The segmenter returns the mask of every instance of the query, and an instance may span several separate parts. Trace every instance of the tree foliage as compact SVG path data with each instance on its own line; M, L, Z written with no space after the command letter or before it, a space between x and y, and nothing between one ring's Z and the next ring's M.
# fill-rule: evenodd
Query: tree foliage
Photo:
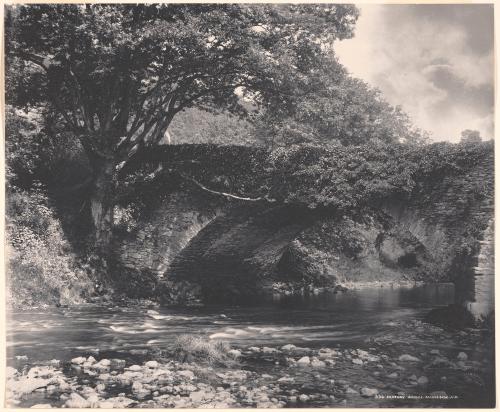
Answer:
M6 179L8 188L12 189L16 186L23 189L29 189L38 181L48 185L63 185L69 182L77 183L88 176L89 168L88 162L80 144L74 140L72 134L50 124L50 117L45 106L32 106L27 110L20 109L7 105L5 123L7 137L5 146L6 150Z
M33 4L7 8L6 34L8 102L16 106L44 104L51 116L54 124L78 139L89 159L93 177L90 195L89 212L95 231L94 243L99 255L104 256L109 252L116 191L119 185L118 171L145 148L159 145L176 114L193 105L209 111L224 108L231 113L246 115L246 109L242 102L245 97L258 106L267 107L285 106L299 95L321 87L314 75L316 68L326 61L329 43L351 36L358 12L354 5L325 5L161 4L127 5L114 4L60 5Z
M250 95L257 104L272 106L286 104L290 93L314 87L312 73L325 57L324 45L351 36L358 12L355 7L347 5L171 5L95 5L37 5L17 6L8 10L7 29L8 80L11 84L9 100L16 103L32 103L36 100L48 100L66 126L78 136L90 157L123 159L142 146L154 145L160 141L176 113L195 104L208 110L221 106L238 113L245 112L234 89ZM13 72L21 69L20 77Z
M460 181L474 167L487 161L493 154L492 143L457 145L449 143L437 143L423 146L371 141L364 145L327 147L323 145L305 144L276 147L274 150L241 146L183 145L144 152L144 158L136 164L148 166L129 170L127 175L132 189L139 180L139 196L144 196L149 189L154 195L159 195L166 181L172 180L172 176L188 176L211 190L225 193L230 192L241 197L259 198L263 201L279 204L289 204L311 209L327 209L348 214L359 214L366 208L377 208L381 202L399 199L403 200L418 195L425 185L439 184L445 178ZM474 181L471 186L463 189L465 195L484 196L486 189L481 186L482 182ZM158 164L164 164L164 170L143 185L143 178L158 168ZM193 185L193 189L204 190L199 186ZM179 180L189 183L188 179Z
M482 140L481 136L479 131L475 130L466 129L461 132L461 143L480 143Z
M428 138L427 133L415 127L407 114L399 107L391 106L382 96L379 90L372 88L361 80L351 77L332 55L329 66L319 68L316 74L323 87L298 98L296 103L286 110L278 109L266 112L257 123L269 140L276 144L284 145L306 143L346 145L359 145L372 140L387 142L414 144L424 144Z
M243 119L224 111L217 113L213 113L197 108L191 108L178 114L172 122L169 128L169 133L171 137L171 144L182 144L187 143L191 144L210 143L216 144L257 145L264 143L256 133L255 125L248 119Z

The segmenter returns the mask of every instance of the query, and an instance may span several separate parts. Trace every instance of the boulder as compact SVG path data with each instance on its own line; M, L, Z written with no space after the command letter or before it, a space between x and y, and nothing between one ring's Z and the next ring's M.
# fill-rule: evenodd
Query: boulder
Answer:
M17 375L18 375L18 370L12 367L8 366L5 369L5 375L7 379L11 378Z
M65 406L69 408L77 408L75 409L82 408L89 408L91 405L89 401L88 401L78 394L74 392L69 395L69 399L65 402Z
M296 363L301 366L306 366L310 365L310 358L307 356L303 356L305 357L300 358Z
M81 365L88 360L84 357L77 357L72 359L71 358L71 363L77 365Z
M399 356L399 361L406 362L420 362L420 359L411 355L407 354L402 354L404 355Z
M417 383L422 386L428 384L429 380L426 376L422 376L418 378Z
M159 367L160 364L157 361L153 360L151 361L149 361L145 363L145 366L149 368L155 369Z
M277 380L277 382L282 383L290 383L294 382L294 378L289 376L284 376Z
M228 355L236 359L237 358L241 357L241 351L234 349L228 351Z
M377 389L374 389L365 387L363 388L362 388L360 392L362 396L367 397L372 397L378 394L379 393Z
M192 380L193 378L194 380L195 375L192 371L188 370L182 370L178 372L177 371L177 375L185 377Z

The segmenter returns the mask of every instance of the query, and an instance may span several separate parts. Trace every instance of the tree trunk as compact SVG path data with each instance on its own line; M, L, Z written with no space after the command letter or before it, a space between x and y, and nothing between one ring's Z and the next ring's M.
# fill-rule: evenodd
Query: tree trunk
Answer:
M102 260L105 265L109 256L112 233L113 219L115 186L114 177L114 163L111 161L106 161L98 165L94 170L94 185L90 200L90 208L94 234L94 243L93 248L98 255Z

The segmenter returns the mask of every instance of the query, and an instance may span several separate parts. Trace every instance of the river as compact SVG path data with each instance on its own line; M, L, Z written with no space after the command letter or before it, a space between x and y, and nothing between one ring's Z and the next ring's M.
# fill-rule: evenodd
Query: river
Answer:
M178 335L192 334L209 340L223 340L243 352L250 347L278 348L291 344L313 350L330 348L347 353L348 362L337 361L338 367L321 371L325 378L337 377L342 370L345 378L363 384L374 386L373 373L366 361L364 369L359 370L352 366L348 350L370 350L378 355L383 352L398 375L421 376L424 372L421 366L396 364L393 360L402 354L412 354L423 359L437 353L455 361L458 353L465 352L476 371L488 369L488 347L478 350L477 341L462 333L444 333L441 329L422 326L420 322L431 308L447 305L454 302L454 288L450 283L408 288L376 288L355 290L334 294L329 292L299 296L277 297L273 299L234 306L214 305L190 308L155 308L84 305L70 307L8 312L7 335L8 365L22 371L55 358L65 364L75 357L92 355L98 358L117 358L125 360L128 365L147 360L154 351L171 349ZM420 390L410 380L407 388L386 382L378 387L387 394L399 392L428 393L445 390L447 394L456 392L458 397L444 401L444 406L475 406L475 398L483 392L463 387L456 367L451 371L427 370L425 378L431 379L430 386ZM413 400L366 399L361 397L346 403L345 399L339 405L321 401L303 406L443 406L443 403L417 403ZM279 360L268 364L249 360L241 367L275 376L285 373L303 377L305 372L286 371ZM20 406L31 405L41 400L39 393L34 400L25 395ZM295 406L285 401L286 406Z

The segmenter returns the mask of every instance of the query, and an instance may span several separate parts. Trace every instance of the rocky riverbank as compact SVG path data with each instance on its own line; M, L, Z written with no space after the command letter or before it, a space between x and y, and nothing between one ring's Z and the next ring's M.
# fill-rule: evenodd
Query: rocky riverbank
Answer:
M300 347L289 344L278 347L263 346L231 348L227 344L220 346L225 352L226 362L219 362L220 358L206 359L187 356L184 363L173 350L152 349L110 353L86 352L68 361L52 360L32 364L24 355L18 355L14 364L7 369L7 397L9 406L29 407L110 408L135 407L159 408L182 407L212 407L217 408L240 407L274 408L283 407L313 407L378 406L491 407L492 355L483 331L474 328L459 332L451 332L416 320L402 324L394 324L394 334L376 334L366 339L363 348L341 347L320 348Z

